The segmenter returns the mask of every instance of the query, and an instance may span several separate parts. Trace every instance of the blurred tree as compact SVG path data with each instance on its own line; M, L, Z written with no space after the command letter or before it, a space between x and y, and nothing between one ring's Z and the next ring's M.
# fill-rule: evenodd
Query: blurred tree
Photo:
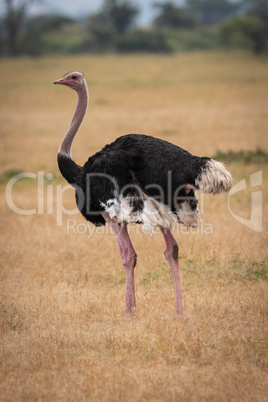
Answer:
M74 20L68 17L60 15L43 14L38 16L28 19L27 24L27 28L28 30L33 29L37 29L40 31L47 31L56 30L60 29L63 25L74 22Z
M7 41L8 53L13 56L17 55L19 51L18 46L18 37L23 25L28 7L36 0L22 0L18 1L10 0L4 0L6 9L4 18L6 31L7 35Z
M4 45L5 47L4 38L4 26L3 19L0 19L0 55L1 57L4 52Z
M228 18L237 11L239 5L230 1L226 0L186 0L186 5L188 9L196 18L201 25L212 25L220 23Z
M156 30L150 29L138 29L131 32L126 33L117 39L116 44L116 49L120 52L138 52L161 53L171 53L172 49L168 42L166 35L161 31L157 29Z
M128 0L105 0L102 7L98 13L89 16L89 31L93 39L93 46L102 49L111 47L114 42L117 35L124 34L130 27L133 23L138 13L138 8Z
M262 20L266 22L268 22L268 1L266 0L242 0L241 4L242 8L242 10L248 14L248 15L252 15L256 16Z
M44 14L25 20L24 28L21 33L18 40L19 47L19 51L24 54L28 54L33 56L37 56L43 53L47 50L47 46L46 42L44 38L48 33L54 33L54 34L67 24L70 24L74 22L72 19L64 16L56 15L46 15Z
M133 24L134 20L137 15L139 11L137 7L128 0L105 0L103 8L103 13L109 16L111 21L114 26L117 33L122 34L126 32L129 27Z
M193 14L188 11L184 8L178 7L171 2L166 2L164 3L155 3L154 6L159 9L159 15L155 19L153 23L157 27L189 28L193 28L196 24L196 20Z
M86 42L86 47L92 48L96 50L103 50L109 48L114 42L116 34L116 30L113 23L110 18L110 17L101 12L96 14L90 15L89 20L89 28L90 38Z
M238 17L230 20L223 24L220 31L221 40L224 45L234 47L247 47L256 53L262 53L268 49L268 28L266 23L262 20L256 16L252 15L248 15L246 16Z

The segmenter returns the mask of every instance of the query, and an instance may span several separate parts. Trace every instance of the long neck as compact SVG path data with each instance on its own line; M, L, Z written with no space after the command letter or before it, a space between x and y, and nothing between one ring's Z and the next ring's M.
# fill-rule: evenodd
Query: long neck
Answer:
M59 154L63 154L71 159L71 148L74 138L77 133L86 112L88 104L88 92L86 82L77 92L78 99L77 104L72 120L68 129L62 141L58 151Z
M75 187L79 180L79 176L82 168L74 162L71 156L71 148L73 140L81 124L87 109L88 101L88 93L86 83L77 91L78 99L77 104L72 120L68 129L62 141L58 151L58 165L62 175L69 183Z

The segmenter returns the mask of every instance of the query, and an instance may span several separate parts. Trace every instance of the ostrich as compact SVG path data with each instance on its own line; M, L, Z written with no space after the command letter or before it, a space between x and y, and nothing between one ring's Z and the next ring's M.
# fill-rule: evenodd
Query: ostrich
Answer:
M127 230L127 223L135 223L142 224L144 231L151 233L159 226L166 244L164 255L170 267L173 279L175 298L175 313L179 315L183 314L183 306L178 262L179 250L178 245L172 233L172 225L177 222L190 227L197 227L199 220L198 201L193 192L197 189L204 193L211 193L216 194L229 191L232 184L232 179L230 174L221 163L210 158L194 156L185 150L164 140L141 134L129 134L120 137L89 158L82 167L77 165L72 158L71 153L72 143L85 115L88 103L88 90L84 75L80 72L72 72L66 74L63 78L56 80L53 84L63 84L76 91L78 96L77 105L70 125L60 145L58 152L58 164L61 174L75 189L76 200L78 208L85 218L97 226L109 224L116 237L126 275L126 316L135 315L136 305L134 278L134 269L136 265L137 256Z

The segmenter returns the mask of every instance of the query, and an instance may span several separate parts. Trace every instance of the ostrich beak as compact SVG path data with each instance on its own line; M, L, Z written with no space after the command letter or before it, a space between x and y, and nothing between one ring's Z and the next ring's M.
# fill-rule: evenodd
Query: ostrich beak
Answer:
M64 79L62 78L60 79L59 79L53 82L53 84L63 84L64 83Z

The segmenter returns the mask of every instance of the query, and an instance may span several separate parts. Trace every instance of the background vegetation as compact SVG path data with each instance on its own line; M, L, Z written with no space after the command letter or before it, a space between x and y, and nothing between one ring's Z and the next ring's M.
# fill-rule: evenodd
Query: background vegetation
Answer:
M103 0L103 4L98 12L77 20L61 15L43 15L31 17L30 11L33 0L3 0L5 4L5 11L0 22L0 55L20 55L25 54L37 56L43 54L57 54L119 52L144 52L171 53L183 50L230 48L239 48L248 49L258 54L267 52L268 46L268 5L267 0L238 0L234 3L229 0L185 0L184 4L180 7L170 1L153 4L157 14L150 26L143 28L137 26L137 17L140 11L133 0Z
M267 307L268 256L267 251L267 180L268 76L267 59L239 52L193 52L168 55L93 55L10 59L6 58L0 62L1 82L0 117L1 123L0 172L1 251L0 258L0 401L6 401L196 401L266 401L268 392L267 373ZM228 211L228 195L199 197L203 223L196 233L186 231L178 225L173 228L179 243L183 295L185 304L185 319L174 320L174 299L170 272L163 256L164 242L160 232L149 238L140 231L140 225L130 225L129 230L138 255L136 282L138 313L136 320L129 322L124 321L125 276L115 238L110 232L84 230L85 221L78 212L71 216L63 214L62 226L57 226L57 188L66 184L59 174L56 157L58 147L71 118L76 102L75 94L67 88L53 86L52 82L69 70L83 70L86 74L90 91L90 103L87 116L74 143L73 155L78 164L83 164L89 156L120 135L133 132L150 134L170 141L197 155L217 156L232 173L234 185L246 178L247 188L231 196L231 210L246 219L250 219L252 191L263 191L263 232L255 232L238 223ZM5 192L8 181L16 172L43 172L44 192L38 192L36 179L20 180L13 188L13 199L17 206L24 209L36 208L43 199L44 212L26 216L13 213L6 203ZM250 175L262 171L263 186L250 189ZM75 205L73 189L63 195L64 208L73 209ZM74 230L67 230L69 218L76 220Z

